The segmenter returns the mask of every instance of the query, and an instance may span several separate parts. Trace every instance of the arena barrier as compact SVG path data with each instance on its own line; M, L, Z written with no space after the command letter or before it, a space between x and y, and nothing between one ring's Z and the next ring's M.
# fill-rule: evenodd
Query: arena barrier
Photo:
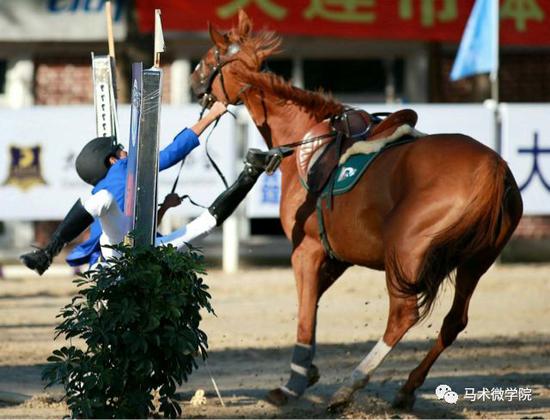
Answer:
M61 220L76 198L87 194L90 188L79 179L74 168L74 159L84 144L95 135L93 106L36 107L17 110L0 109L0 119L3 129L0 134L0 196L4 205L0 207L0 221L15 222L42 220ZM522 192L526 215L550 215L550 118L550 104L501 104L500 109L502 123L500 151L510 165ZM496 149L495 128L492 108L481 104L356 104L370 112L390 111L408 107L417 111L419 115L418 130L428 133L458 132L470 135L492 148ZM253 218L277 218L279 213L280 172L270 177L263 175L248 197L245 204L224 224L223 245L223 262L225 270L234 271L238 266L238 251L240 240L247 237L246 221ZM233 181L242 166L242 157L247 147L266 148L265 144L244 110L238 109L237 120L226 114L209 139L209 151L229 181ZM187 194L200 204L209 205L224 187L222 182L208 161L204 149L208 132L201 137L201 146L190 154L184 165L177 192L181 195ZM200 110L198 105L176 106L163 106L160 137L161 148L170 142L180 130L196 121ZM168 231L200 213L201 209L186 203L168 213L161 230ZM177 165L159 175L159 198L169 193L178 171ZM120 106L119 111L121 133L128 133L130 111L128 106ZM120 139L127 146L127 138Z

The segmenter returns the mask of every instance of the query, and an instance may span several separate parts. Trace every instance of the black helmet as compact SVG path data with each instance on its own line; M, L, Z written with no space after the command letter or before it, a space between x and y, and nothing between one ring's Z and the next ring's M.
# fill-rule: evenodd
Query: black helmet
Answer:
M107 174L109 167L108 158L114 155L121 147L117 142L115 137L99 137L92 140L85 145L77 157L75 164L77 173L83 181L94 186Z

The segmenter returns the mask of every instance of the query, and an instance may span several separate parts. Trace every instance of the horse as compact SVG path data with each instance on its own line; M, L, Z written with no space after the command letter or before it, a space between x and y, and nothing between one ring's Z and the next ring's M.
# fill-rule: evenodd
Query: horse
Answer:
M352 264L385 271L389 302L387 325L382 337L330 399L328 409L342 409L351 401L355 392L366 386L372 373L412 326L429 314L440 287L446 278L454 279L454 299L433 346L397 393L392 406L411 410L415 400L415 392L423 383L431 367L442 352L452 344L467 324L469 303L480 278L496 260L518 224L523 212L522 199L516 183L506 163L497 153L470 137L460 134L433 134L384 150L372 163L353 189L348 193L332 197L331 207L323 206L320 213L316 212L317 194L306 190L301 184L295 160L286 157L281 164L280 218L284 232L292 244L291 262L296 282L298 300L297 337L291 362L290 377L286 384L269 391L266 397L270 403L281 406L300 396L319 379L318 368L313 364L318 301L325 292ZM244 11L240 10L237 25L225 34L209 25L209 32L213 45L200 60L191 77L191 86L203 106L217 99L229 104L244 104L269 148L284 146L298 139L307 139L310 132L320 123L343 113L346 107L328 94L300 89L274 74L261 70L267 57L279 51L281 40L274 32L252 33L252 22ZM321 237L318 217L324 218L325 236L334 254L327 252Z

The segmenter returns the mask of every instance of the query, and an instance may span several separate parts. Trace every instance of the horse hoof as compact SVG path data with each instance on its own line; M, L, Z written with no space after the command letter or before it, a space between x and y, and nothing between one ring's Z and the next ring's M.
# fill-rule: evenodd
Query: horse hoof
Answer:
M348 406L352 402L353 389L349 387L343 386L334 394L331 399L327 408L329 412L338 412L342 410Z
M287 404L289 400L288 396L279 388L277 388L268 392L266 396L266 401L278 407L283 406Z
M405 393L401 391L399 391L396 396L392 404L392 407L396 409L407 410L411 410L413 407L416 399L414 393Z
M312 364L308 371L308 383L307 387L311 387L312 386L318 382L320 378L320 375L319 370L316 365Z

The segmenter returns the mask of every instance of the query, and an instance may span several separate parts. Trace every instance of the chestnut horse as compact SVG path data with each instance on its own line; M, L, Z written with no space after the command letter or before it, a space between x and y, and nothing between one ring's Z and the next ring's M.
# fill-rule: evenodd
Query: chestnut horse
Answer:
M281 166L282 178L280 217L284 231L293 246L291 261L296 281L299 306L297 336L291 366L290 379L286 384L269 392L267 399L278 406L299 396L320 377L314 363L316 316L319 298L352 264L385 271L389 300L389 312L385 332L376 345L332 397L329 408L341 407L350 402L354 392L366 385L373 371L410 328L429 311L444 279L456 271L454 300L433 346L399 391L394 402L395 407L412 408L415 390L422 385L433 363L467 325L469 302L480 278L494 262L515 229L522 215L522 201L517 185L506 164L494 151L471 138L460 134L434 134L388 149L378 156L352 191L333 197L332 208L322 210L327 238L337 258L330 257L322 244L316 210L316 195L308 192L300 183L295 159L285 158ZM210 35L214 45L204 56L192 75L192 87L204 105L216 98L230 104L244 103L268 147L276 147L305 138L310 129L325 119L342 113L344 106L330 97L296 88L273 74L260 71L262 62L279 48L280 39L271 33L251 34L251 21L241 9L237 26L225 35L210 27Z

